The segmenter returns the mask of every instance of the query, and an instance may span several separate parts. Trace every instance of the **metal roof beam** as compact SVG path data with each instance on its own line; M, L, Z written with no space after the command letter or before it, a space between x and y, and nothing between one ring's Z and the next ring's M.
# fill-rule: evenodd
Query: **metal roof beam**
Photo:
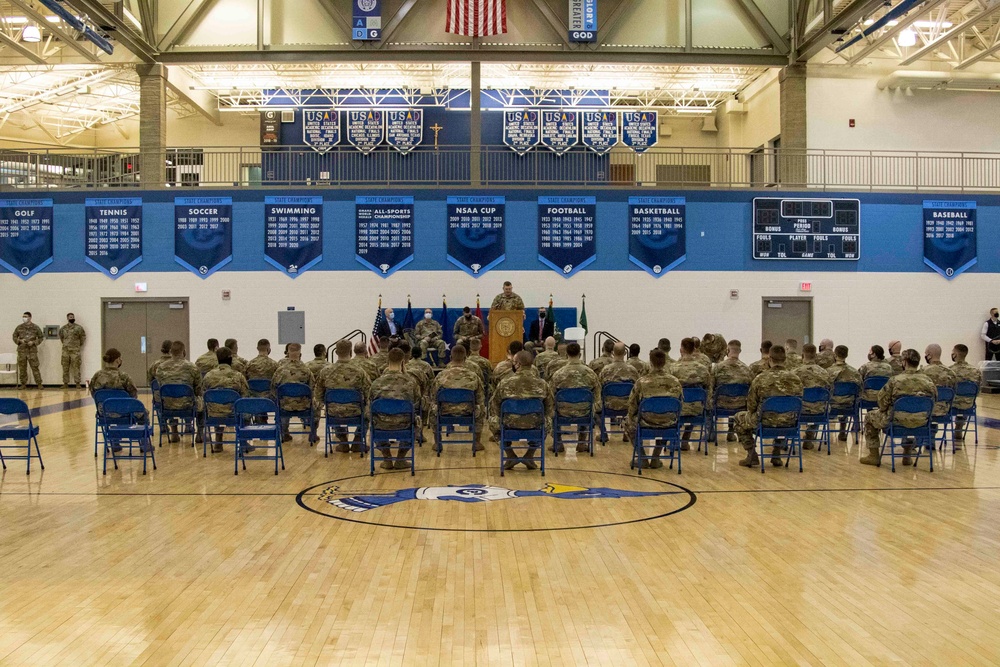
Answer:
M963 60L955 66L955 70L961 70L997 52L1000 48L1000 28L997 28L994 34L994 39L992 45L982 50Z
M787 54L790 52L789 44L766 17L754 0L735 0L738 7L757 29L780 54Z
M937 39L930 42L919 49L900 62L899 66L905 66L913 63L921 58L934 52L938 47L963 34L970 27L979 21L991 15L1000 9L1000 0L993 0L989 6L981 12L973 15L961 22L953 26L950 30L943 34Z
M899 32L910 27L923 16L927 13L932 11L950 0L933 0L920 7L912 13L910 17L900 21L894 26L889 27L873 41L869 43L857 53L849 57L847 64L852 65L856 63L861 59L872 53L894 38Z
M340 9L338 8L333 0L318 0L318 3L321 7L338 25L349 37L353 34L353 28L351 19L344 15Z
M0 31L0 40L19 54L37 64L46 64L45 59L41 57L36 53L2 31Z
M199 82L180 67L165 67L166 78L166 85L185 102L192 106L200 113L216 125L222 125L216 96L210 91L204 90Z
M568 39L568 27L564 25L543 0L532 0L535 9L539 12L565 47L571 46Z
M399 29L416 3L416 0L405 0L389 21L382 31L381 43L378 48L384 48L390 41L395 32Z
M602 45L606 43L608 38L626 14L626 11L631 4L630 0L620 0L607 18L603 25L598 26L597 44Z
M61 41L68 47L72 49L89 61L95 63L100 62L99 57L86 47L77 41L76 36L70 33L64 31L56 24L48 22L47 18L39 12L29 3L25 0L10 0L12 3L20 8L39 24L60 38Z
M794 61L805 62L838 39L840 35L863 18L884 5L884 0L853 0L849 5L833 18L828 20L814 33L803 40L796 50Z
M162 51L175 47L200 21L204 14L215 4L215 0L191 0L158 44L158 49Z
M64 0L62 1L93 21L100 21L101 25L113 26L115 30L115 39L125 47L143 62L148 63L155 62L156 49L141 36L135 33L131 26L127 25L115 15L93 0Z

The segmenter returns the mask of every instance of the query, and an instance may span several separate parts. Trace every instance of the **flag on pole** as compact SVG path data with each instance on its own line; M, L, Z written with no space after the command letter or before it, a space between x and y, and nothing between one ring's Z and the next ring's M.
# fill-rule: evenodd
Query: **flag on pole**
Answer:
M414 315L412 310L412 306L410 298L410 295L408 295L407 311L403 321L402 328L404 332L408 330L412 330L415 326Z
M443 294L443 302L441 320L442 330L443 328L442 338L445 342L447 347L450 347L453 341L451 328L449 324L447 305L445 296ZM445 360L441 360L443 364Z
M379 297L376 313L368 346L369 356L373 356L378 353L379 349L378 338L378 330L383 318L382 309L382 299L380 294Z
M482 357L489 359L489 341L487 333L485 329L485 320L483 320L482 309L481 309L479 296L477 293L475 316L484 322L484 334L481 340L481 348L480 353Z
M480 37L507 33L506 10L506 0L447 0L446 25L446 32L465 36Z
M558 326L555 318L552 295L550 294L548 306L546 314L546 319L550 322L552 322L553 328L553 335L558 341L559 331Z
M582 303L581 312L579 318L579 326L585 330L585 333L588 333L588 327L586 311L585 302L585 294L582 298Z

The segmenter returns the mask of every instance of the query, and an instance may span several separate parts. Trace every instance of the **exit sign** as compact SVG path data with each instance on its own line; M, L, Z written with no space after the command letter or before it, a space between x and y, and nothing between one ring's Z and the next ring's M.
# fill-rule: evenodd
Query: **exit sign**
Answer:
M800 292L811 292L812 286L811 281L801 281L800 284Z

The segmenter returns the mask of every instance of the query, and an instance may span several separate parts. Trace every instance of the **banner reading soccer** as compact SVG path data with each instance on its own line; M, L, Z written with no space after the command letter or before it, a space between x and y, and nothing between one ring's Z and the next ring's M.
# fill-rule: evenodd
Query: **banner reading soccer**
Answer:
M369 109L365 110L348 110L347 139L349 143L357 148L365 155L369 154L383 141L384 131L384 111Z
M629 259L634 263L655 277L659 277L676 267L686 259L686 200L682 197L629 197Z
M644 152L656 144L658 140L658 111L645 111L629 112L622 112L622 143L639 153Z
M504 111L503 142L519 155L524 155L540 142L539 113L533 110L519 110L517 111Z
M616 112L610 111L582 111L581 134L581 142L589 149L599 154L605 154L619 142L618 118Z
M410 152L422 142L423 130L423 109L406 109L404 110L386 110L387 118L385 137L387 144L401 153L405 154Z
M542 111L541 130L541 144L552 150L558 155L562 155L578 142L578 112L561 110L557 111Z
M5 199L0 201L0 263L4 268L26 280L53 262L53 199Z
M142 261L142 198L85 198L86 235L86 263L114 279L128 271Z
M414 198L410 197L356 197L356 260L379 275L386 278L413 260L413 220Z
M548 267L568 278L596 260L596 197L538 197L539 224L538 229L538 244L539 260Z
M292 278L296 277L322 260L322 223L323 197L279 197L265 197L265 261Z
M206 278L222 267L232 261L232 197L176 197L175 202L175 261L200 277Z
M303 142L321 154L329 151L340 142L340 112L334 109L324 109L320 110L303 110Z
M977 263L977 246L976 223L977 205L975 201L929 201L923 201L924 221L924 262L934 270L950 280Z
M447 260L474 277L479 277L505 260L505 197L469 196L447 197Z

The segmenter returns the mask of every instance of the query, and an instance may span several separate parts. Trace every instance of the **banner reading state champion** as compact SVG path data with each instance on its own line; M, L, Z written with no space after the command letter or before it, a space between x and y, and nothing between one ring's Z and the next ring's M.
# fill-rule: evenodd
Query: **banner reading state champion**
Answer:
M977 263L977 244L976 223L977 205L975 201L929 201L923 201L924 221L924 262L934 270L950 280Z
M86 263L114 279L133 268L142 261L142 198L85 198L86 237Z
M474 277L481 276L505 260L505 197L475 196L456 196L447 198L447 260Z
M304 272L322 260L322 221L323 197L284 197L265 197L265 261L293 278Z
M200 277L206 278L222 267L232 261L232 197L176 197L175 202L175 261Z
M686 259L686 200L682 197L629 197L629 260L657 278L674 268Z
M538 197L538 244L539 260L548 267L568 278L596 260L596 197Z
M414 197L371 197L356 197L356 260L379 275L386 278L413 260L413 219Z
M53 262L53 199L2 199L0 203L0 265L25 280Z

